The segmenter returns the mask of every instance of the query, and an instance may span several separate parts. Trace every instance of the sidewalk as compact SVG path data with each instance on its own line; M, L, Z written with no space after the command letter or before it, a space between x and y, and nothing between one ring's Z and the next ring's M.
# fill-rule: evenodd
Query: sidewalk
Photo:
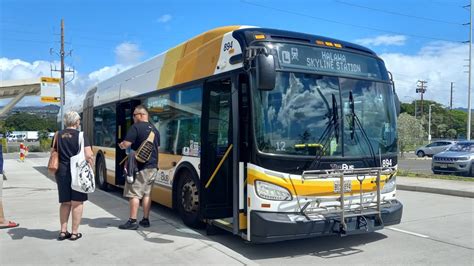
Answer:
M397 189L402 190L416 191L448 195L454 196L474 198L474 182L464 181L447 180L437 179L424 178L406 177L397 176Z
M88 265L107 264L189 264L198 265L209 264L230 265L255 264L250 260L215 241L208 238L203 231L195 231L183 225L177 216L167 209L154 206L150 217L151 227L134 231L122 231L117 228L128 216L128 202L121 197L98 190L90 195L89 200L84 206L84 213L80 229L83 234L82 238L76 241L56 241L59 230L59 208L56 184L45 175L47 171L46 167L48 158L45 158L28 158L23 164L13 159L6 159L5 164L8 180L4 182L3 199L6 218L20 223L20 227L0 230L0 265L24 264L47 265L84 264ZM143 216L139 211L139 217Z
M18 228L0 230L0 265L25 264L45 264L52 265L77 264L186 264L200 265L204 264L225 265L256 264L247 257L231 249L227 246L206 236L203 230L193 230L184 225L176 214L166 208L154 205L150 216L152 227L135 231L123 231L116 228L128 217L128 202L114 192L110 193L99 190L89 196L89 201L85 203L84 214L80 229L84 236L76 241L55 241L59 231L57 192L56 183L46 176L47 157L38 157L28 159L22 164L16 159L7 159L5 163L8 179L4 184L3 199L6 218L21 223ZM419 191L474 198L474 182L467 182L417 178L397 177L398 189Z

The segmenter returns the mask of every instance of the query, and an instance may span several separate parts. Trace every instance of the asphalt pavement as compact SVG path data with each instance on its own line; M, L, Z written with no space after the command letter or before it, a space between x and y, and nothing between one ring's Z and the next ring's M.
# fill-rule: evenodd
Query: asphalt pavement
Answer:
M85 203L84 214L80 229L84 236L76 241L55 241L59 230L59 222L56 184L46 173L47 154L36 154L29 157L23 163L14 158L6 159L5 164L8 179L4 184L3 199L6 218L20 222L20 227L0 231L0 265L25 264L107 264L205 264L226 265L255 264L255 262L243 253L236 251L230 246L218 241L200 231L187 228L171 210L154 204L150 218L152 226L134 231L122 231L117 228L128 216L128 202L117 192L106 192L98 190L89 196L89 201ZM397 177L398 190L410 190L474 198L474 182L441 180L433 179Z

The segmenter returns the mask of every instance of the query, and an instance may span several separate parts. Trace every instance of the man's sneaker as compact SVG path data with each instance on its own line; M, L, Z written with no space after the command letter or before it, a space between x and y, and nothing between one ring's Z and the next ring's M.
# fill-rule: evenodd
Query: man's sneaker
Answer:
M145 227L150 227L150 222L148 218L143 218L139 223L140 226Z
M132 222L129 218L129 220L127 222L121 225L119 225L118 229L129 230L134 230L138 229L139 226L138 225L136 221L136 220Z

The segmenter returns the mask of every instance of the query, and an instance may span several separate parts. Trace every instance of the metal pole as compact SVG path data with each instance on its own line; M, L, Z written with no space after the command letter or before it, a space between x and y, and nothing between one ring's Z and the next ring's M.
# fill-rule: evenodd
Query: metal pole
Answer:
M61 49L60 53L61 61L61 100L60 108L61 112L61 129L64 129L64 123L63 119L64 115L65 95L65 79L64 60L65 53L64 50L64 21L65 20L61 19Z
M467 131L467 140L471 140L471 62L472 62L471 58L472 38L472 0L470 1L469 10L470 15L469 36L469 57L468 84L468 112Z
M433 105L429 105L429 127L428 142L431 143L431 106Z
M451 82L451 86L450 97L450 110L452 110L452 104L453 90L453 82Z

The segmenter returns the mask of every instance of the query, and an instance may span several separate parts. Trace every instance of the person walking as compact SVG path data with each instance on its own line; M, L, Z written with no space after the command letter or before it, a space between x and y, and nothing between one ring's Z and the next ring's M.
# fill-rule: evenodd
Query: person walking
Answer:
M129 203L130 213L128 221L120 225L118 229L131 230L136 230L139 226L148 227L150 226L149 216L151 204L151 193L154 180L158 170L158 152L160 144L160 136L158 131L149 121L149 114L147 110L143 105L139 105L134 110L133 114L134 124L131 126L122 142L117 145L122 149L128 149L130 146L132 150L137 151L141 144L146 141L152 130L154 134L153 147L149 160L143 163L137 162L137 172L133 183L125 182L124 197L129 198ZM143 219L137 224L138 209L140 204L140 200L142 200L143 214Z
M0 180L0 229L7 229L17 227L19 226L19 224L11 221L7 221L4 216L3 203L2 197L3 183L4 179L3 176ZM3 156L3 148L1 142L0 144L0 175L3 175L3 167L4 163Z
M71 189L71 171L70 158L78 153L80 148L79 137L79 130L81 119L78 113L74 111L69 111L64 116L64 122L66 129L57 132L56 141L53 140L52 147L58 151L59 157L59 166L55 175L58 191L60 207L59 211L60 217L60 232L57 239L61 241L67 239L76 240L82 237L82 233L78 232L83 212L83 202L88 200L88 195ZM88 139L84 134L84 151L85 157L89 164L93 167L93 153ZM72 217L71 233L67 230L70 213Z

